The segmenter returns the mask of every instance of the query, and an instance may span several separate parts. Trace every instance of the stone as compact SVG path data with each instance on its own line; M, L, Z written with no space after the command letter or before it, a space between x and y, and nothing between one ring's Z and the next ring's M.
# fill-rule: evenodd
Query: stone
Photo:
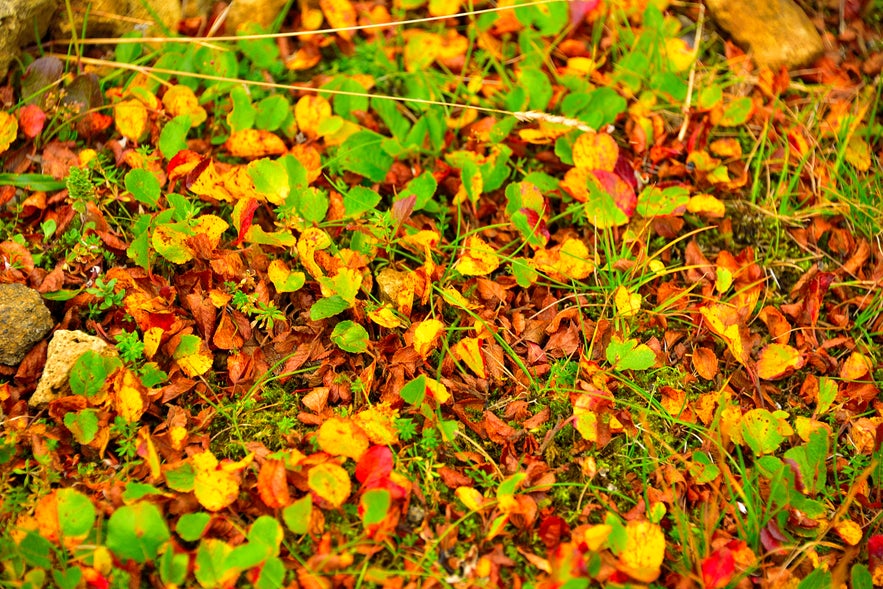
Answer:
M0 284L0 364L13 366L19 364L24 358L29 350L51 330L54 324L54 320L38 292L22 284L15 283L11 284Z
M36 390L27 403L32 406L41 406L70 393L69 380L70 371L78 359L88 351L94 351L100 354L110 357L118 356L116 348L110 345L103 340L80 331L57 330L49 343L46 364Z
M793 0L707 0L706 5L715 21L741 46L749 52L756 64L760 66L796 68L810 64L824 53L824 45L821 37L809 18Z
M268 28L287 4L287 0L237 0L230 4L225 21L225 27L228 34L235 34L244 23L257 23Z
M20 53L22 47L36 44L45 34L58 7L64 4L59 0L0 0L0 29L3 33L0 37L0 77L5 78L10 66ZM41 38L34 38L37 34Z
M149 36L163 36L162 26L157 26L157 19L172 35L176 32L183 15L181 0L151 0L147 2L140 0L70 0L72 12L75 16L73 23L78 37L82 36L83 26L82 15L88 15L86 22L86 37L118 37L134 31L142 31ZM68 17L64 2L62 2L52 24L54 40L71 39L71 21Z

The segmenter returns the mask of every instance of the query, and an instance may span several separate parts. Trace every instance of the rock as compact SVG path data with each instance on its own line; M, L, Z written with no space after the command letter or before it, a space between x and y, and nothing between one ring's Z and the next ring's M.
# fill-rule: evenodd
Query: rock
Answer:
M157 19L173 34L177 31L177 27L183 16L181 0L151 0L147 2L140 0L71 0L72 11L75 16L73 23L78 37L82 36L83 26L82 15L88 14L86 25L86 37L118 37L133 31L142 30L148 35L163 36L162 26L155 26ZM63 1L53 21L53 38L57 40L71 38L71 23Z
M777 68L783 65L789 68L795 68L809 64L822 55L824 48L822 38L808 17L793 0L707 0L706 5L715 21L739 44L748 50L758 65Z
M228 34L235 34L240 26L248 22L258 23L267 28L271 25L287 3L287 0L237 0L231 4L225 20L225 27Z
M11 64L18 56L22 47L34 44L39 40L34 35L44 36L49 26L52 18L59 5L64 6L60 0L0 0L0 21L3 33L0 37L0 77L5 77Z
M29 405L34 406L44 405L69 393L69 376L71 369L78 359L86 352L91 350L110 357L117 356L116 349L98 337L92 336L80 331L58 330L54 335L48 346L47 361L42 375L35 392L29 400Z
M23 360L29 350L49 332L55 323L38 292L21 284L12 284L0 284L0 364L17 365Z

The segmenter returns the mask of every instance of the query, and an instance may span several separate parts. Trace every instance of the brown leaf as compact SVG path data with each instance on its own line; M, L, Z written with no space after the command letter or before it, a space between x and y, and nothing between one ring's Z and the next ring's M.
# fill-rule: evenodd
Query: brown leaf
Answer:
M498 444L505 444L517 440L520 436L520 432L508 425L493 413L485 410L483 424L488 437L492 441Z

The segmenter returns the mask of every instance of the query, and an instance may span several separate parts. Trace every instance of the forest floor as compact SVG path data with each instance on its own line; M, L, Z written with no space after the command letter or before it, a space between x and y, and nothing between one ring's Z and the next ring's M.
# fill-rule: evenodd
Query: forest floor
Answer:
M29 404L47 361L51 333L15 367L0 367L0 587L522 587L575 589L593 586L868 588L883 583L883 411L878 384L883 376L882 5L849 1L812 15L830 50L814 66L790 73L758 66L720 33L696 3L542 2L512 8L439 0L378 3L321 0L240 38L198 36L211 22L186 21L179 37L75 43L24 64L1 90L0 282L26 284L43 294L58 330L80 330L109 343L111 352L80 355L61 394Z

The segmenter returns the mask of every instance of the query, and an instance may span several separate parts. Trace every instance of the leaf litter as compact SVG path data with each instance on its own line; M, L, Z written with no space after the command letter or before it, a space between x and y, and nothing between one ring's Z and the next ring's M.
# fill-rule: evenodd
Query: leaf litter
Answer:
M256 34L156 46L148 38L117 44L117 61L46 56L30 62L21 81L5 87L0 115L2 282L27 284L45 295L60 329L92 332L116 347L119 359L85 354L71 368L66 392L43 407L28 404L46 364L46 344L37 344L18 366L1 366L0 545L11 584L106 587L138 584L279 587L493 585L576 587L658 583L669 586L875 586L883 576L880 523L880 368L883 309L879 210L880 92L867 83L875 62L865 52L880 40L877 8L843 12L840 38L840 62L826 57L802 79L755 66L738 48L719 39L692 39L695 8L631 2L530 2L465 12L461 2L404 0L389 6L327 0L303 3L284 29L294 40ZM839 15L820 11L817 18L833 32ZM74 99L58 100L38 88L57 86ZM814 99L818 122L798 114ZM401 16L412 19L400 36L393 34Z

